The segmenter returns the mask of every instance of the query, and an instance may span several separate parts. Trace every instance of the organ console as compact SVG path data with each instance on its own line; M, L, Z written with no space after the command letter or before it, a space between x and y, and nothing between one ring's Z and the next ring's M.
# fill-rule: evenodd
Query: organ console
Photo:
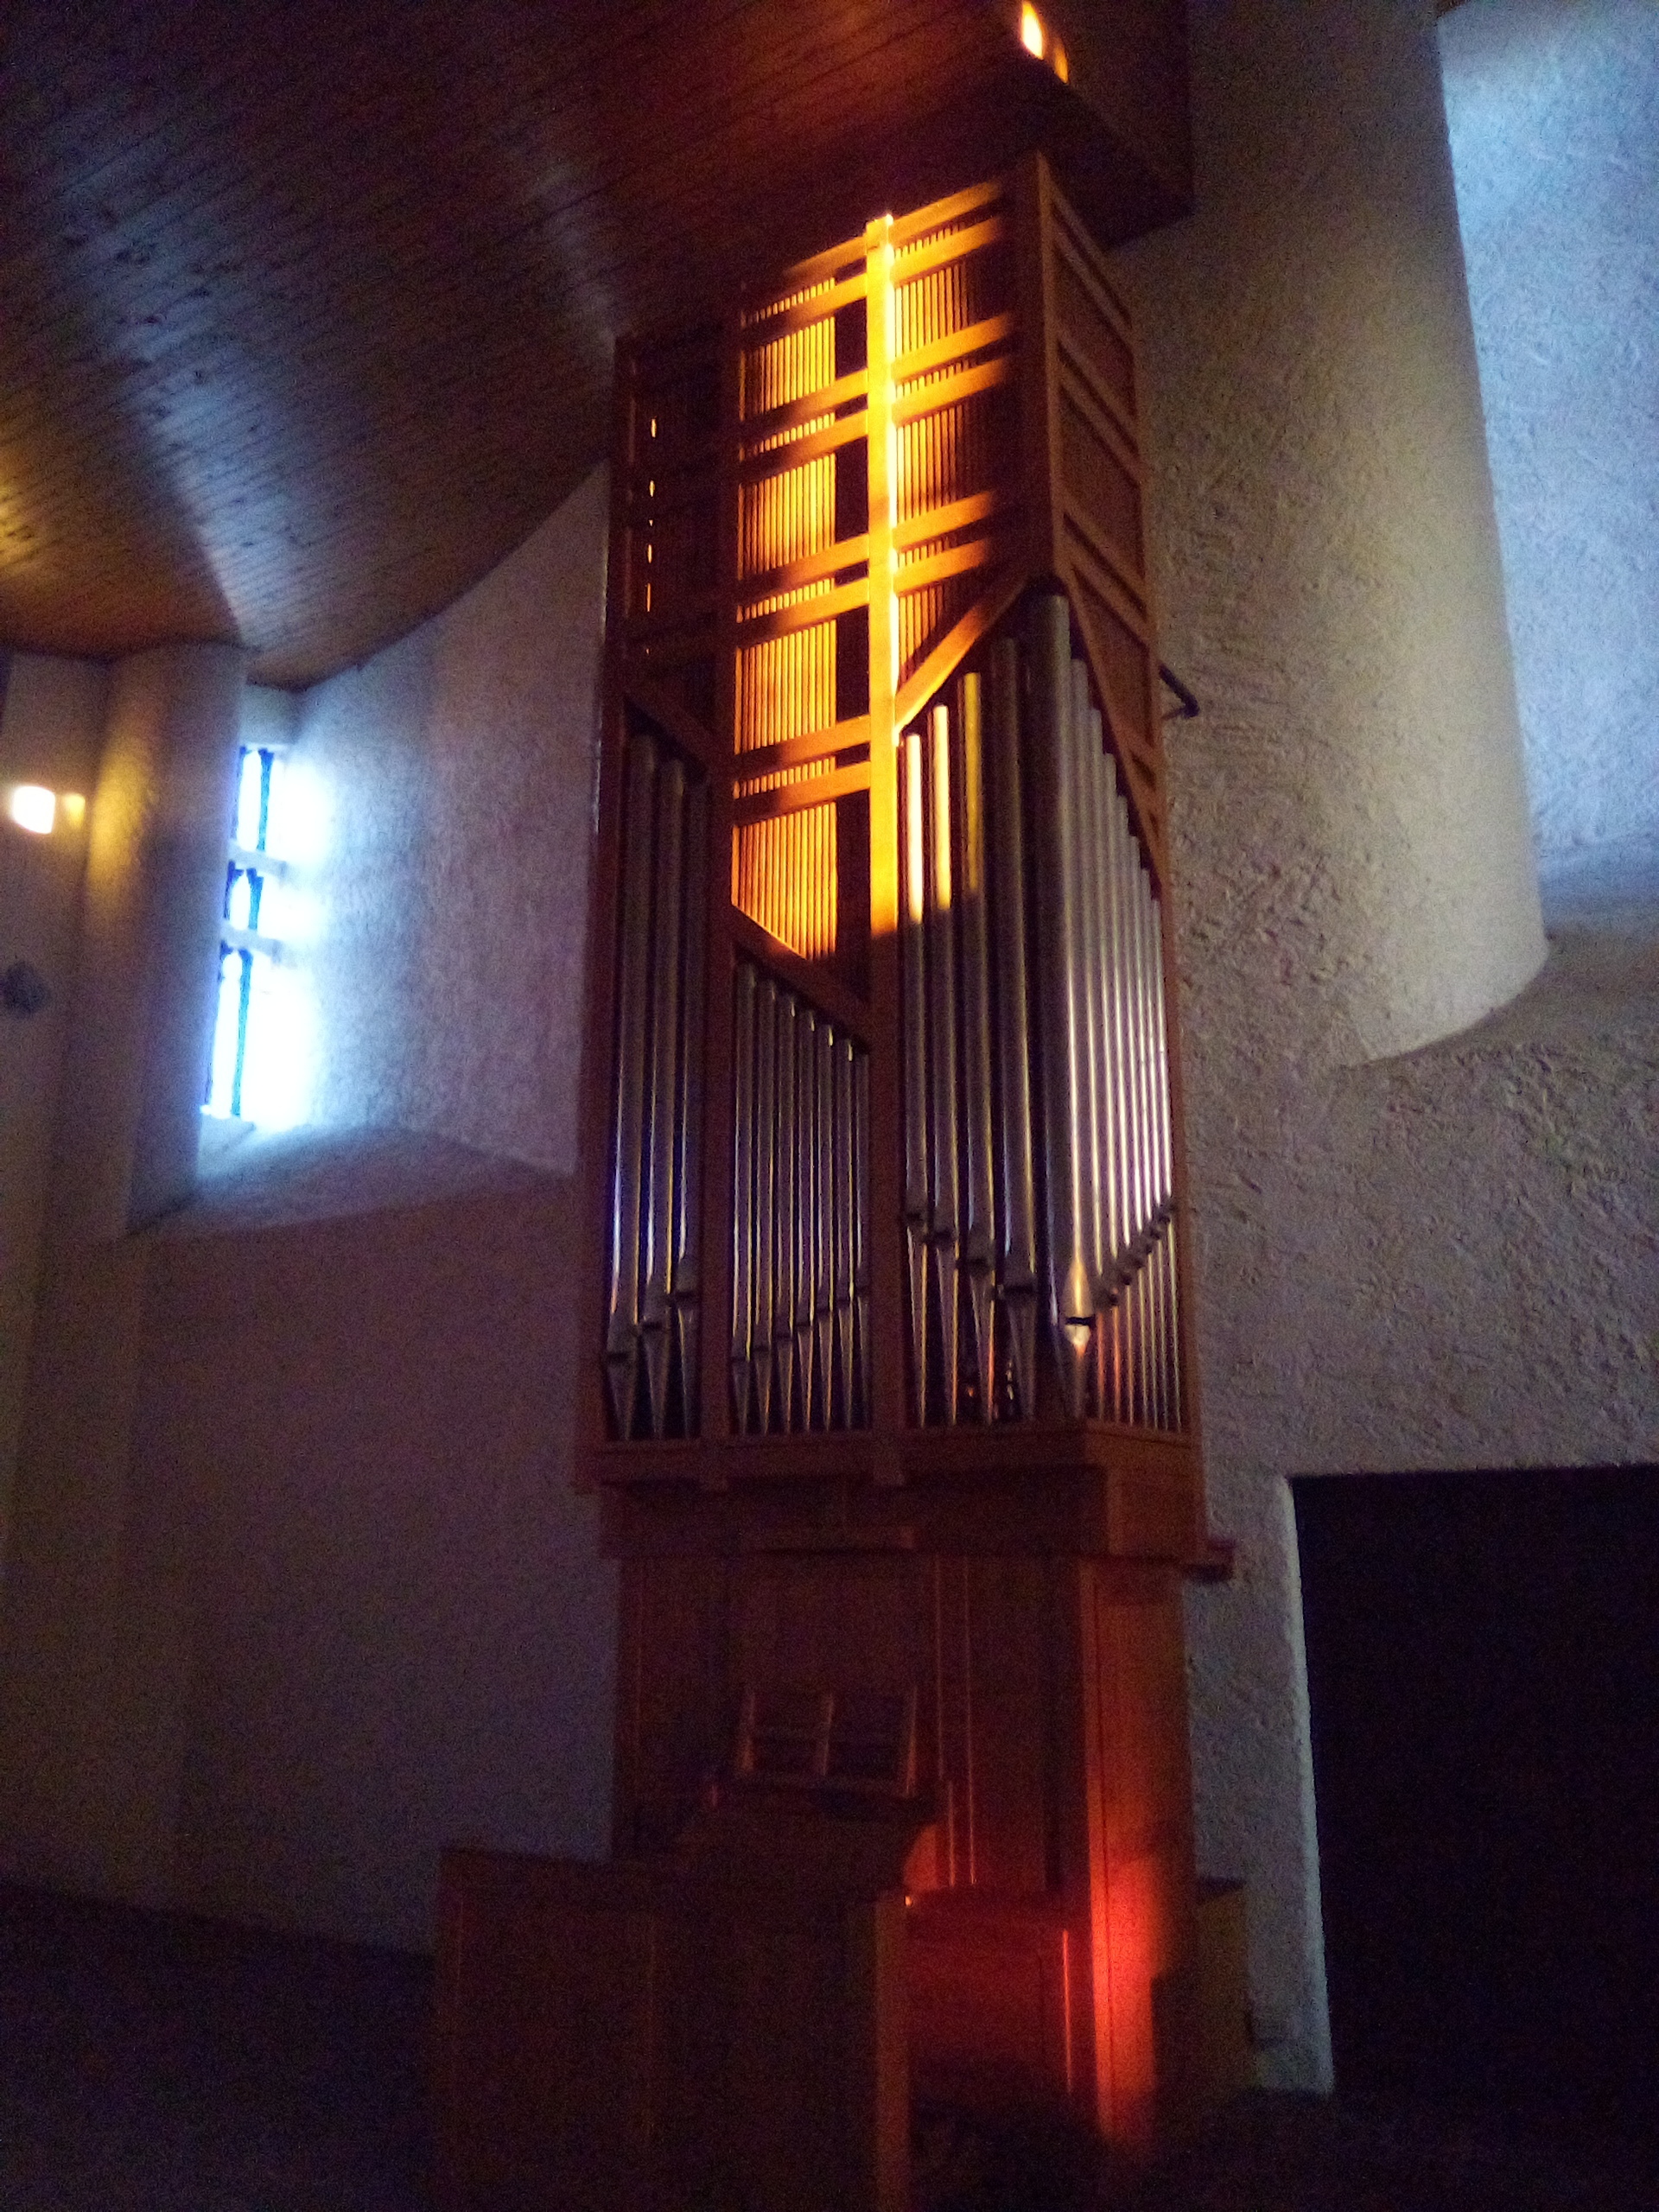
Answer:
M593 1201L582 1460L622 1574L613 1867L533 1878L577 1948L657 1993L615 2035L618 2110L658 2100L639 2144L710 2129L753 2202L817 2202L746 2108L782 2099L798 2135L874 2129L886 2147L823 2186L825 2203L903 2203L906 2094L982 2110L1052 2109L1143 2149L1188 2094L1196 1913L1179 1586L1205 1559L1176 1038L1169 979L1168 863L1135 341L1109 269L1039 156L1013 175L870 226L706 322L620 349L613 461L607 662L593 908L587 1142ZM485 1936L511 1923L502 1871L457 1857L445 1873L446 2018L455 2027ZM825 2086L784 2085L749 2032L789 1976L857 2022L826 2026ZM661 2021L696 2013L701 2120L675 2104ZM861 1960L824 1951L824 1902ZM686 1962L689 1920L721 1959ZM791 1954L782 1897L812 1924Z

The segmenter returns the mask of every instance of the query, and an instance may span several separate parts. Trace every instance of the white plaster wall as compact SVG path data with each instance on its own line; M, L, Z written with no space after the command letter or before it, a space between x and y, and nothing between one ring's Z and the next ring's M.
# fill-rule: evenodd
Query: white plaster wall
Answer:
M606 504L603 478L593 480L503 567L416 635L302 702L296 754L308 761L316 842L301 853L300 889L315 903L292 971L316 992L322 1127L238 1145L161 1230L120 1236L119 1176L93 1145L108 1127L83 1099L60 1138L66 1233L46 1271L22 1435L10 1570L0 1589L0 1874L97 1893L395 1943L428 1943L438 1849L448 1840L594 1854L608 1838L616 1576L599 1555L597 1503L571 1486L576 1110ZM105 821L109 953L82 1011L142 1012L158 977L139 957L152 909L137 893L167 810L138 714ZM216 895L228 808L214 804L206 847ZM134 1105L136 1039L108 1108Z
M309 1119L329 1124L387 1123L429 1132L562 1173L575 1167L597 681L601 641L607 481L601 469L482 583L400 644L305 695L292 762L296 791L288 846L296 855L297 956L315 1021L315 1066Z
M1651 1458L1659 1441L1651 1125L1653 979L1628 946L1587 999L1571 947L1523 993L1543 954L1495 527L1430 6L1406 0L1198 0L1192 10L1198 213L1124 257L1141 311L1155 475L1155 555L1168 658L1206 708L1171 740L1171 806L1211 1522L1240 1541L1238 1580L1191 1602L1194 1746L1202 1852L1209 1868L1250 1883L1253 1999L1268 2081L1317 2088L1331 2078L1297 1569L1286 1478L1294 1473Z
M80 890L86 850L86 829L61 819L52 836L38 838L0 819L0 969L25 959L41 973L53 995L48 1007L29 1019L0 1016L0 1580L3 1579L10 1493L35 1313L53 1138L73 986ZM0 674L0 786L30 782L86 798L94 787L103 732L107 675L102 664L19 653Z
M1548 891L1595 847L1624 847L1622 874L1642 862L1659 886L1659 10L1643 0L1465 0L1440 26L1446 103L1489 439L1537 850Z
M223 880L246 654L237 645L191 644L155 648L113 664L99 780L92 798L79 957L55 1144L48 1234L58 1246L118 1237L183 1200L192 1188L211 1037Z

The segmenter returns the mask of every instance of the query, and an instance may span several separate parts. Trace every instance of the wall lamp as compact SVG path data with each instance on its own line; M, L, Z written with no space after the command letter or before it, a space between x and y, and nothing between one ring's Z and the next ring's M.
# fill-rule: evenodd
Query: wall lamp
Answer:
M7 787L4 809L13 823L35 835L51 835L58 824L60 815L64 827L79 830L86 816L86 798L79 792L58 793L43 785L20 783Z

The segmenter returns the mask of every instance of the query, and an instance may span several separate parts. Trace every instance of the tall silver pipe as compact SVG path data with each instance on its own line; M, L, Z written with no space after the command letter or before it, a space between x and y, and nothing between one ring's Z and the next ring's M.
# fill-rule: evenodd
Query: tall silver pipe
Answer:
M757 990L757 1024L755 1136L755 1265L754 1376L760 1428L764 1434L771 1427L775 1283L773 1271L777 1118L776 1046L778 988L772 977L761 975Z
M1086 1030L1079 966L1080 909L1074 778L1071 772L1071 668L1069 607L1064 597L1046 594L1031 601L1031 681L1033 754L1039 765L1039 848L1053 874L1038 903L1050 1319L1063 1405L1069 1419L1082 1419L1086 1407L1087 1363L1093 1312L1093 1287L1087 1266L1082 1113L1085 1079Z
M993 1419L995 1364L993 1306L995 1252L992 1062L983 741L980 677L972 672L963 675L957 692L957 743L954 751L955 810L961 862L957 892L962 957L963 1143L962 1260L973 1331L972 1356L980 1421Z
M1167 1267L1160 1262L1173 1250L1169 1225L1173 1216L1173 1152L1164 968L1159 902L1148 886L1147 917L1151 1058L1153 1071L1155 1159L1155 1217L1159 1230L1160 1264L1157 1274L1161 1357L1160 1418L1165 1427L1179 1427L1177 1361L1172 1279Z
M683 762L671 755L663 761L657 779L655 891L652 966L652 1003L644 1277L640 1319L652 1435L662 1439L667 1426L671 1344L669 1322L677 1159L677 1052L680 1030L681 944L685 775Z
M1131 1096L1129 1021L1129 965L1128 950L1128 855L1117 801L1116 765L1108 760L1104 806L1108 856L1106 878L1108 953L1108 1011L1110 1043L1114 1235L1109 1263L1114 1296L1126 1289L1133 1273L1132 1247L1135 1231L1133 1150L1135 1136Z
M1119 895L1122 951L1122 994L1127 1120L1128 1236L1123 1265L1128 1279L1123 1291L1128 1313L1128 1417L1138 1423L1143 1418L1145 1405L1145 1315L1140 1276L1147 1220L1147 1136L1142 1070L1143 1045L1139 992L1139 944L1135 900L1140 866L1137 847L1121 789L1115 804L1121 875Z
M779 991L775 1015L775 1196L773 1210L773 1327L774 1382L781 1427L791 1428L794 1381L796 1307L799 1289L801 1218L795 1192L801 1151L798 1118L797 1038L799 1021L809 1019L790 992Z
M1166 1325L1168 1332L1171 1427L1180 1428L1185 1421L1180 1340L1179 1264L1173 1224L1175 1211L1173 1112L1170 1088L1170 1061L1167 1024L1167 986L1162 956L1163 940L1158 906L1154 901L1154 942L1157 955L1154 1044L1159 1076L1159 1094L1162 1135L1162 1206L1166 1224L1164 1241Z
M841 1426L850 1428L854 1421L855 1354L855 1171L854 1046L850 1038L842 1033L835 1039L835 1158L834 1162L836 1260L834 1288Z
M835 1210L835 1106L836 1038L831 1024L820 1020L816 1037L815 1133L813 1174L815 1256L813 1364L817 1400L814 1425L825 1430L832 1427L836 1243Z
M799 1259L792 1317L802 1430L810 1427L815 1387L815 1302L820 1255L817 1185L820 1163L816 1063L820 1020L814 1012L803 1007L797 1032L795 1077L798 1089L797 1122L797 1169L794 1196L795 1217Z
M1022 779L1020 769L1020 657L1014 638L999 639L991 649L988 727L996 961L997 1141L999 1162L997 1262L999 1299L1006 1320L1014 1403L1018 1417L1029 1421L1035 1413L1036 1218L1030 1084L1031 1062Z
M1104 1262L1104 1160L1105 1081L1103 1045L1104 947L1100 882L1092 721L1087 664L1080 658L1072 659L1071 737L1078 860L1078 961L1083 989L1082 1179L1084 1197L1084 1255L1089 1277L1092 1313L1097 1315L1101 1306L1099 1288ZM1099 1362L1090 1357L1091 1379Z
M1146 1329L1143 1418L1150 1427L1158 1423L1158 1336L1154 1273L1145 1262L1150 1259L1157 1233L1156 1143L1147 923L1149 892L1146 872L1137 848L1137 863L1135 874L1137 1019L1144 1135L1141 1249Z
M705 966L708 791L700 778L689 786L685 820L683 891L683 969L676 1131L677 1149L671 1291L673 1325L686 1435L699 1433L701 1183Z
M656 747L647 734L637 732L630 740L623 827L623 898L619 950L616 1085L613 1108L610 1241L611 1278L607 1313L606 1364L613 1420L620 1438L632 1435L638 1376L640 1268L640 1213L643 1171L650 987L649 955Z
M910 1293L912 1410L918 1426L925 1421L927 1400L927 1311L928 1235L931 1224L927 1065L927 982L925 963L925 831L924 802L924 752L918 734L906 732L902 749L904 783L901 950L904 1006L903 1037L905 1186L904 1205Z
M872 1425L873 1349L871 1344L870 1281L869 1058L867 1052L860 1051L854 1064L854 1284L855 1297L856 1340L854 1378L861 1424L867 1427Z
M1116 857L1110 810L1112 766L1106 754L1103 721L1097 708L1089 713L1091 823L1096 893L1099 955L1096 968L1096 995L1101 1230L1100 1255L1096 1288L1097 1310L1105 1313L1116 1299L1118 1256L1123 1245L1122 1160L1123 1142L1119 1040L1116 1033L1116 971L1114 876ZM1109 1332L1102 1328L1102 1414L1109 1416L1107 1351Z
M750 1428L753 1394L755 1216L754 1135L758 976L753 966L744 961L736 969L733 1054L734 1101L733 1216L731 1363L734 1427L740 1435Z
M927 726L927 989L929 1020L929 1086L931 1113L930 1251L940 1323L942 1400L946 1423L954 1423L957 1409L959 1371L958 1230L960 1209L957 1106L957 1050L950 720L945 706L933 708Z

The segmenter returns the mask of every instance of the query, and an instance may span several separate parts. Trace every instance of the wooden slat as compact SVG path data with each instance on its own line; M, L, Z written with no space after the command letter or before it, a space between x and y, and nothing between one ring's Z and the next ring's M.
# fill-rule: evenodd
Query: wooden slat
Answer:
M865 399L868 391L868 372L861 369L836 378L809 394L745 419L743 429L744 450L752 451L760 442L822 416L831 415L843 406Z
M794 602L738 624L736 641L741 651L772 639L830 620L868 601L869 585L862 580Z
M895 249L900 251L944 226L956 222L981 207L995 204L1005 197L1007 188L1001 180L995 179L969 188L931 204L910 215L894 218L891 236Z
M961 259L1005 239L1009 233L1007 220L999 215L964 231L950 232L900 252L895 257L894 283L901 287L932 269Z
M865 416L861 414L837 422L745 459L739 473L740 482L751 485L826 455L868 435Z
M1010 358L1001 357L966 369L936 384L931 384L894 400L893 420L899 426L918 420L982 392L1012 382L1015 365Z
M868 537L860 534L775 568L741 578L739 588L742 600L747 603L791 591L830 575L868 564Z
M1144 486L1145 473L1135 441L1134 427L1116 397L1101 380L1087 357L1079 350L1062 321L1058 331L1063 391L1138 486Z
M739 780L804 765L862 747L868 747L871 732L870 717L860 715L794 738L738 752L733 767Z
M698 325L777 261L849 236L871 206L906 206L1013 160L1065 110L1081 178L1107 179L1105 235L1118 236L1158 194L1141 159L1058 86L1038 82L988 0L897 0L877 12L836 0L641 0L624 11L587 0L539 12L476 0L412 10L391 0L345 0L327 10L274 0L247 18L184 1L128 11L20 0L7 16L8 172L0 193L0 630L16 645L106 654L174 637L242 637L261 680L302 683L356 660L439 609L524 538L606 450L610 346L619 329ZM925 238L907 258L960 254L975 232ZM850 257L834 245L804 274L836 273ZM978 183L957 205L969 218L996 194ZM805 321L830 311L855 287L810 302ZM778 318L743 332L750 346L785 327Z
M741 910L733 907L730 920L732 943L740 955L747 954L819 1012L864 1043L870 1042L873 1010L830 969L804 959Z
M900 356L893 365L893 376L895 385L901 386L918 376L975 353L1008 342L1015 334L1015 320L1012 313L1002 313L952 332Z
M791 305L759 315L745 327L744 340L746 351L765 345L821 321L865 296L865 279L861 274L843 280ZM791 292L798 288L792 282L781 289ZM837 254L836 259L845 259L845 255Z
M894 726L899 728L908 723L939 690L958 665L1011 607L1025 586L1026 577L1021 570L1011 568L993 580L990 589L969 609L899 689L894 702Z
M758 792L739 792L734 798L733 817L735 827L743 827L823 805L870 789L870 768L868 760L829 772L822 776L772 787Z
M693 757L711 777L724 773L729 765L728 752L702 722L636 665L628 670L623 689L627 702Z
M894 528L892 539L896 550L904 551L960 530L970 528L1017 505L1017 493L1012 490L993 489L918 512Z
M989 536L955 546L923 558L901 563L895 571L895 588L905 596L925 587L1007 558L1014 550L1011 539L1000 536Z

